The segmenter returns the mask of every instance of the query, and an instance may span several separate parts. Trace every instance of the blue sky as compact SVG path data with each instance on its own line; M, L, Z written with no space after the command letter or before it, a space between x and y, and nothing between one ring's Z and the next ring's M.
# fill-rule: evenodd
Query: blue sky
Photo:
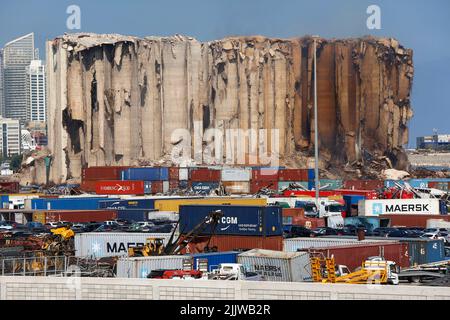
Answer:
M415 146L415 136L431 134L434 127L441 133L450 133L450 100L446 96L450 91L450 1L446 0L290 0L174 0L170 1L134 0L123 1L109 0L38 0L34 1L14 0L3 0L0 15L0 46L17 37L30 32L35 32L36 46L40 48L42 59L45 55L44 42L66 32L73 32L66 27L67 14L66 10L69 5L75 4L81 8L81 32L118 33L138 36L183 34L192 36L202 41L217 39L232 35L254 35L258 34L271 37L289 37L315 34L329 38L353 37L367 35L396 37L404 46L414 49L415 76L412 96L415 115L410 124L410 146ZM367 15L366 10L372 3L381 7L382 30L369 30L366 26Z

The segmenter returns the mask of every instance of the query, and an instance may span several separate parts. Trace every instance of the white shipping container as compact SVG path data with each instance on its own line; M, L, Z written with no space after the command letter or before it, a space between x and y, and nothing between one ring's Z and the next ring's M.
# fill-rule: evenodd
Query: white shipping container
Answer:
M252 172L251 173L251 169L222 169L221 172L221 180L227 182L246 182L250 181Z
M189 169L187 168L179 168L179 180L183 180L185 181L189 180Z
M250 193L250 182L226 182L228 183L224 184L225 191L230 194L246 194Z
M163 181L163 193L165 193L169 191L169 181Z
M380 200L363 200L358 202L358 215L367 217L372 216L377 216L385 214L423 214L440 215L440 207L438 199L390 199L384 200Z
M312 281L312 276L310 260L310 255L306 252L284 252L258 249L255 249L239 254L237 259L238 263L242 264L248 271L255 272L264 277L265 281L286 282L299 282Z
M128 256L128 247L131 246L145 244L147 238L163 238L165 245L172 234L168 233L144 233L110 232L92 232L88 233L83 233L75 234L75 257L93 257L98 258L116 256Z
M340 246L351 245L363 245L382 242L386 243L386 240L372 240L370 239L359 241L355 238L356 239L344 238L293 238L289 239L285 239L283 245L283 252L297 252L298 250L302 250L312 248L324 248Z
M445 221L442 219L428 219L426 224L427 228L441 228L450 229L450 222Z
M170 270L183 270L183 262L186 260L192 261L192 257L188 256L178 255L174 255L172 256L163 256L141 257L122 258L118 259L117 264L117 278L146 278L149 273L153 270L163 269Z

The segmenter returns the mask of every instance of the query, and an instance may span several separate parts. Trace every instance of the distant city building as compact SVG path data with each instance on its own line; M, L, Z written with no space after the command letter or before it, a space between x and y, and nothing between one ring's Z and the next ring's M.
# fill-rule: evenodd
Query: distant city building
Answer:
M37 147L47 146L48 142L47 136L47 132L46 123L42 121L31 121L26 124L26 129L30 132L32 139L33 139L36 146Z
M17 119L24 123L27 119L27 71L30 65L31 61L35 59L34 34L31 33L7 43L4 48L3 56L4 74L4 102L5 100L3 117L13 119Z
M3 49L0 49L0 116L4 115L4 109L5 105L4 98L4 70L3 53Z
M27 69L26 88L27 86L27 121L39 121L46 122L46 89L45 68L41 60L32 60L30 64Z
M435 134L437 135L424 136L420 137L417 138L417 149L426 149L442 151L445 150L445 151L450 150L450 135L439 135Z
M0 118L0 126L1 130L0 141L0 152L3 157L12 157L10 156L21 154L21 126L19 120L14 119Z

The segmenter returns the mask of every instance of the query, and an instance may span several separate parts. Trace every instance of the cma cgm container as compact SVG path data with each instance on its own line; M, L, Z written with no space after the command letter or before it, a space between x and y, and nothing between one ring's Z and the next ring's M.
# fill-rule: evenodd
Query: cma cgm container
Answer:
M31 200L31 209L36 210L95 210L99 208L99 202L108 198L104 197L88 197L84 198L80 197L74 198L68 198L46 199L40 198ZM118 200L113 198L109 198L111 200Z
M77 222L81 223L90 222L101 222L109 220L113 220L117 219L117 211L113 210L79 210L81 211L73 210L68 211L62 210L54 210L52 211L39 211L33 213L33 221L42 223L43 224L51 222L65 221L70 222Z
M91 232L89 233L81 233L75 234L75 257L94 257L98 258L116 256L127 256L129 246L140 245L144 245L147 238L163 238L166 245L170 237L170 234L162 233L144 233L110 232Z
M381 242L383 243L362 244L358 244L324 248L315 248L305 249L304 251L308 252L312 255L322 255L327 258L334 257L336 264L345 265L351 270L355 270L356 268L361 267L362 263L369 257L378 256L390 261L394 261L399 267L409 267L410 263L408 249L408 244L397 242Z
M267 198L236 198L224 197L214 198L210 198L202 198L190 199L186 198L182 199L165 199L155 200L155 209L162 211L169 211L178 212L181 205L220 205L239 205L262 206L267 204Z
M440 201L437 199L396 199L384 200L381 199L377 200L368 200L360 201L358 205L358 215L363 216L378 216L386 214L418 214L439 215L441 210L440 205Z
M200 234L207 235L211 234L224 235L266 236L277 236L282 235L283 230L282 225L282 216L281 207L275 206L231 206L215 205L211 206L207 205L189 205L180 207L180 218L179 229L181 234L187 234L206 218L210 213L219 210L223 213L214 231L209 224Z
M219 188L219 182L192 182L191 186L193 191L197 193L204 194L209 194L214 190L218 188Z
M233 251L245 251L257 248L270 250L281 251L283 250L283 236L246 236L224 235L215 235L210 238L209 236L199 237L189 244L186 250L189 253L200 253L204 252L207 245L211 248L215 247L218 252ZM180 241L183 241L184 237L181 237Z
M113 180L108 181L96 181L96 194L115 195L141 195L145 193L144 188L144 181L129 181Z
M200 266L206 261L207 267L208 272L218 268L220 264L225 263L237 263L237 255L240 253L236 251L230 251L228 252L224 252L202 253L192 254L193 261L193 265L194 269L198 270Z
M99 201L99 208L102 209L121 209L119 210L128 209L154 209L154 205L155 201L156 200L148 198L145 198L141 199L127 199L109 200Z
M154 181L169 181L169 169L161 167L147 167L143 168L131 168L121 171L121 180L131 180Z
M306 252L286 252L258 249L254 249L238 255L238 263L242 264L249 271L255 272L263 277L265 281L282 282L299 282L312 281L312 276L310 260L310 255Z
M173 255L171 256L162 256L140 257L129 257L119 258L117 262L117 278L147 278L147 275L153 270L158 270L162 269L169 270L182 270L187 261L190 265L193 257L181 255Z

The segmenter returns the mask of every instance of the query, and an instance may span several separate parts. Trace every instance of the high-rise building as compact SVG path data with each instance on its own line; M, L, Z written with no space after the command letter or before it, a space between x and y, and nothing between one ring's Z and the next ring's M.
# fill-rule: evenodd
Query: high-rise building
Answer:
M4 75L3 56L3 49L0 49L0 116L4 115Z
M3 157L9 157L15 155L21 154L21 126L19 120L2 118L0 116L0 126L1 130L0 139L0 151Z
M34 34L31 33L7 43L4 47L4 52L3 56L4 60L4 97L5 104L3 117L17 119L24 123L27 118L27 89L26 85L27 75L27 70L32 60L34 60L35 51L34 44Z
M27 121L39 121L46 122L46 89L45 68L41 60L32 60L28 68L27 73L27 79L26 83L27 89Z

